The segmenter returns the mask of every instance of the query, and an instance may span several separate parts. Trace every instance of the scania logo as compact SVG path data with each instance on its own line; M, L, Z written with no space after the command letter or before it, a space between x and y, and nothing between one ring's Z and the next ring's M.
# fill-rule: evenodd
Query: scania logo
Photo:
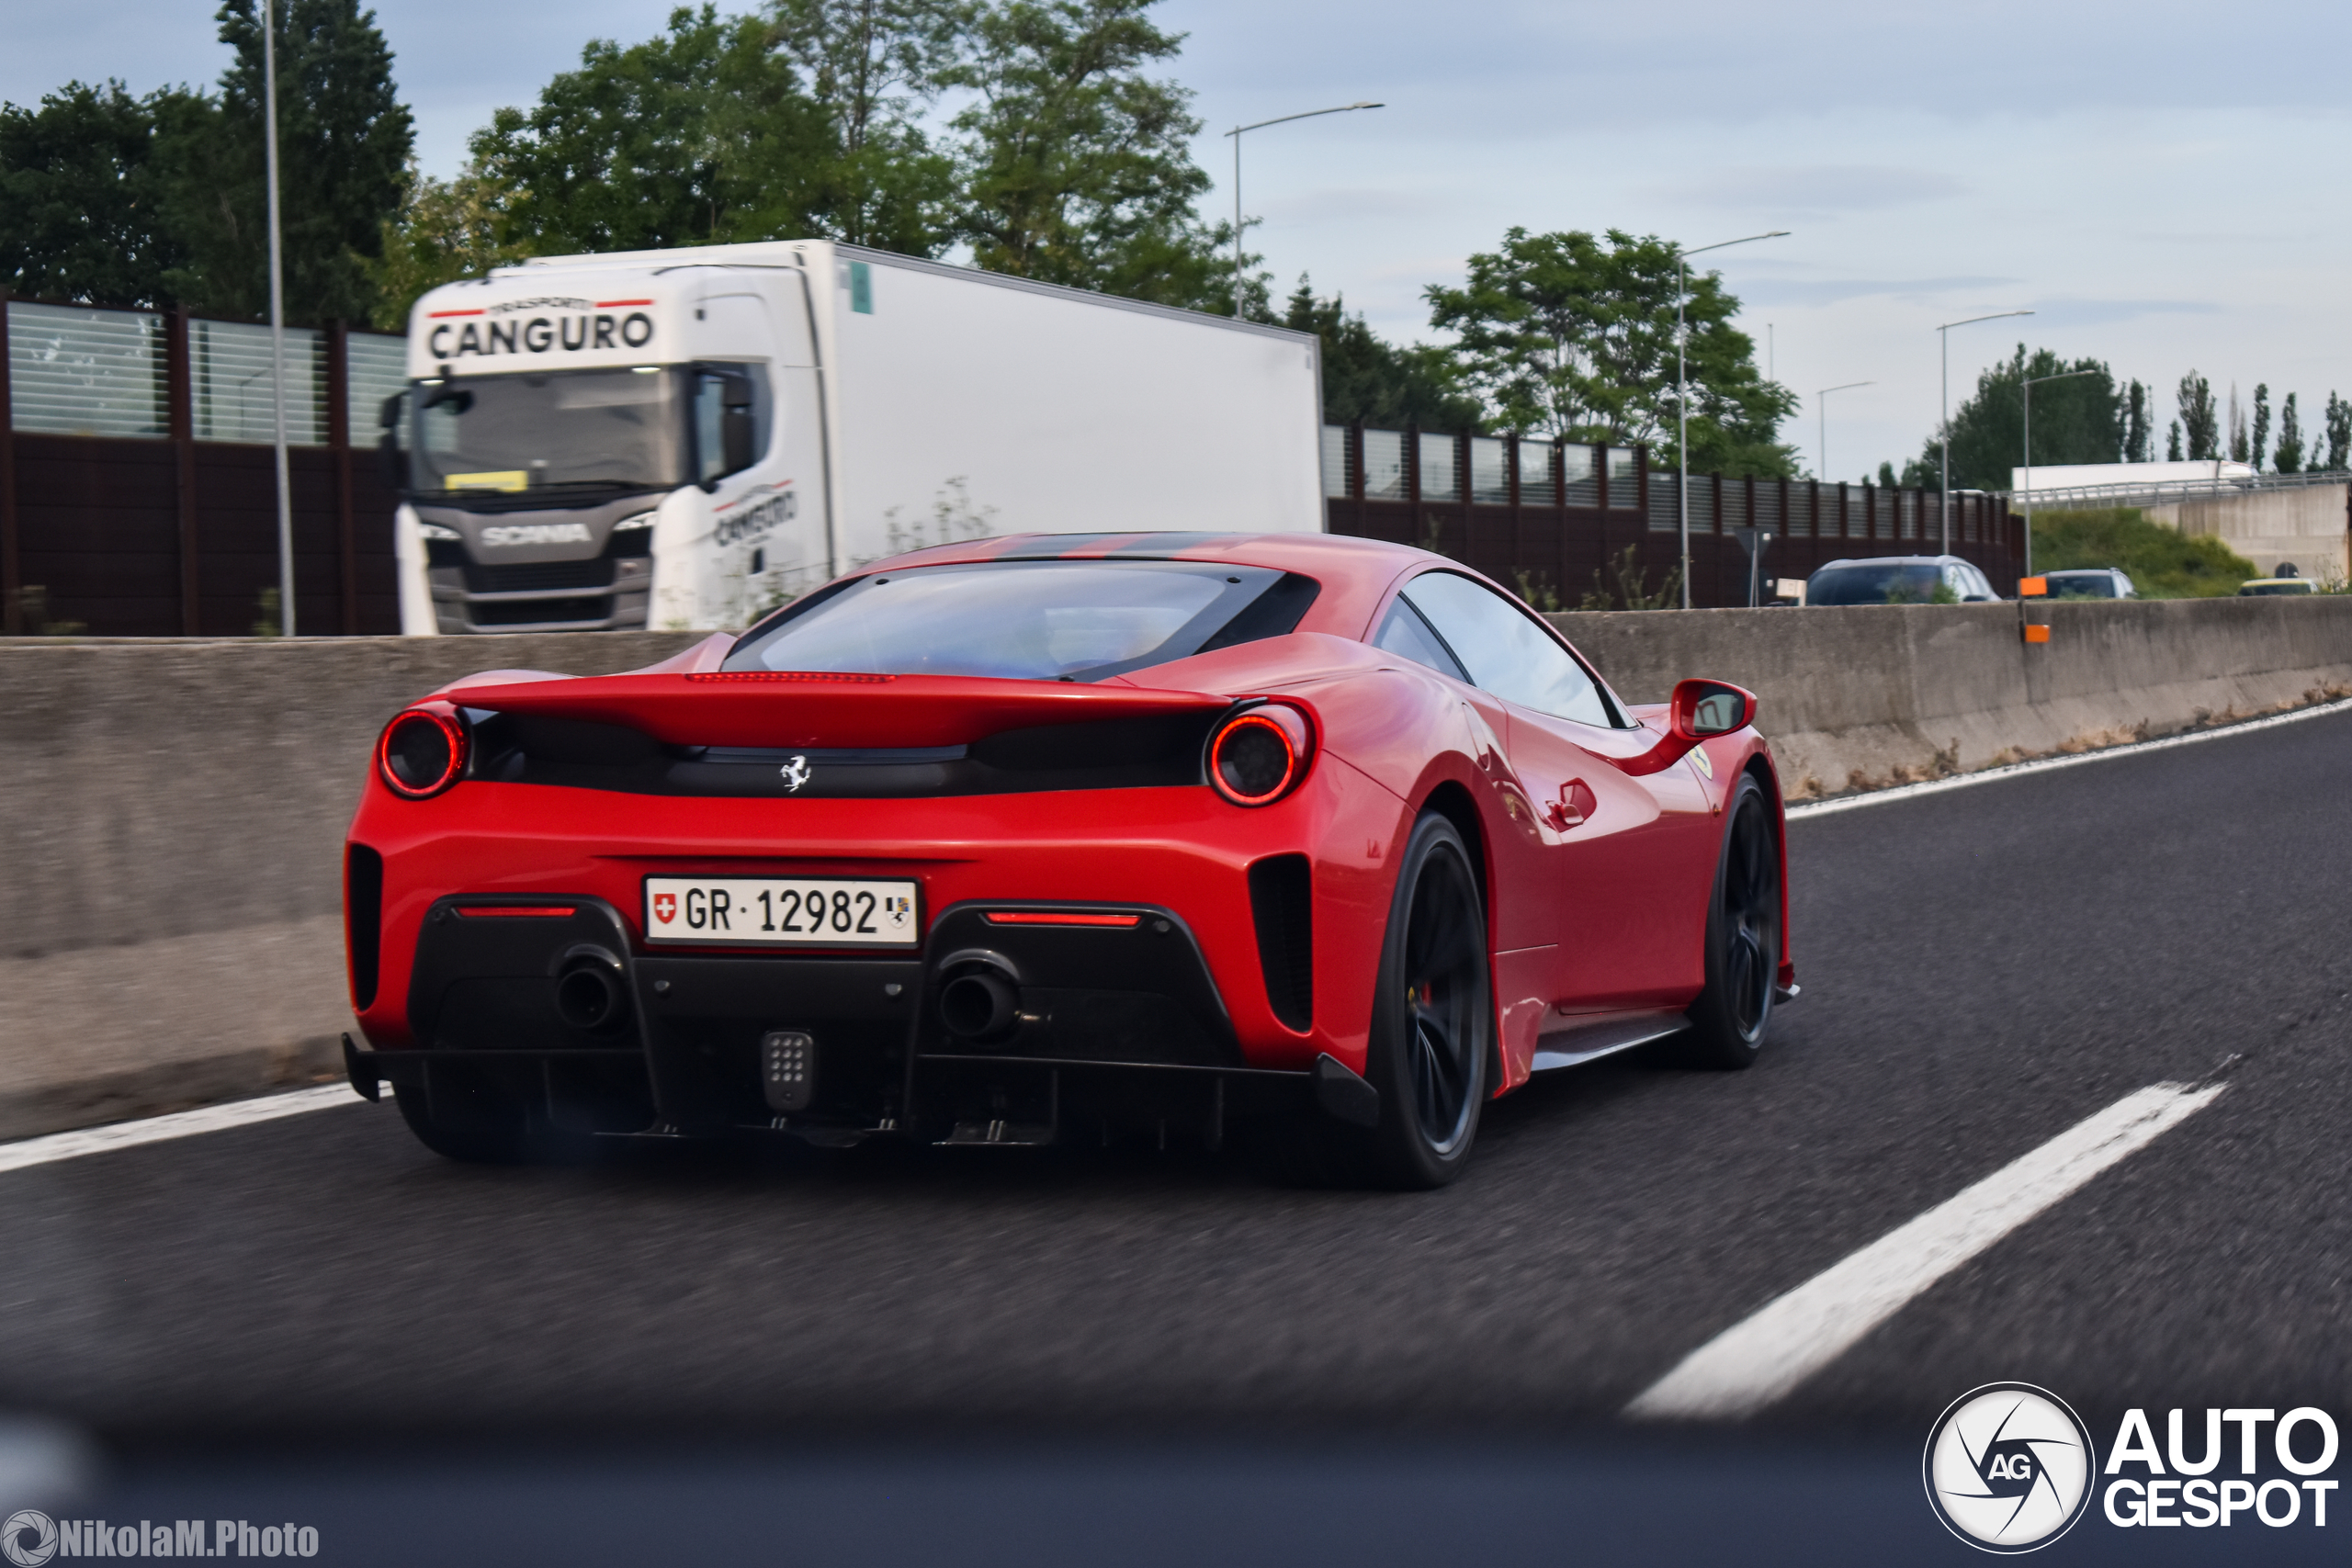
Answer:
M1961 1540L1984 1551L2009 1555L2035 1550L2064 1534L2082 1516L2089 1498L2097 1459L2087 1429L2062 1399L2034 1385L2011 1382L1984 1385L1955 1400L1931 1429L1924 1461L1925 1482L1931 1506L1940 1520Z
M580 523L488 525L481 530L481 542L487 547L516 547L537 545L592 542L592 536L586 525Z
M813 771L805 756L795 756L779 771L788 791L797 793L809 781Z

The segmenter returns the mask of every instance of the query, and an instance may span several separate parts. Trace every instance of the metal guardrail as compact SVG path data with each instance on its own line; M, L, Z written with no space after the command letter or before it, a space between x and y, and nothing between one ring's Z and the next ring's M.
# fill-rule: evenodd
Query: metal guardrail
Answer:
M2151 504L2228 498L2273 491L2286 491L2352 483L2352 471L2330 470L2316 472L2227 476L2205 479L2046 488L2036 486L2030 491L1993 491L2021 509L2029 495L2036 509L2057 509L2086 504Z

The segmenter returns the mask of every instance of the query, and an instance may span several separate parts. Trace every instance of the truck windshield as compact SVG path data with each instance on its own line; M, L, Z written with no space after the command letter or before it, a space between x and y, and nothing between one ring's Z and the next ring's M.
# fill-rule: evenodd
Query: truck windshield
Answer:
M420 381L413 389L412 486L419 492L517 492L535 490L668 490L686 482L687 434L679 371L663 367L635 367Z
M956 675L1040 680L1093 680L1291 630L1317 593L1314 581L1262 568L1211 563L1098 559L991 562L885 570L810 600L750 633L724 661L726 670Z

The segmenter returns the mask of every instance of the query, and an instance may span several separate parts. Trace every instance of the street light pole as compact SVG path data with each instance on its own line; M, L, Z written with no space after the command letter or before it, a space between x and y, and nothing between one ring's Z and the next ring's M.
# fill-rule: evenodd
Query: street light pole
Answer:
M1234 178L1235 223L1234 231L1235 276L1233 288L1235 318L1240 320L1243 310L1241 166L1241 136L1247 131L1299 119L1332 114L1385 107L1382 102L1361 101L1352 104L1286 116L1237 127L1227 133L1235 142Z
M262 0L260 10L264 45L266 163L267 184L268 263L277 524L280 635L290 637L297 634L285 386L281 231L274 48L274 18L271 0Z
M1820 431L1818 450L1820 466L1818 482L1828 482L1828 468L1826 453L1826 398L1832 392L1873 385L1875 380L1866 380L1821 389L1816 392L1816 408Z
M1687 294L1687 258L1695 254L1761 240L1786 236L1790 231L1775 231L1694 248L1676 250L1678 279L1677 301L1678 400L1678 498L1681 609L1691 608L1691 590L1688 492L1689 468L1687 445L1687 330L1685 317L1685 298Z
M2024 576L2032 576L2032 501L2030 440L2030 388L2035 384L2104 373L2098 369L2082 369L2037 378L2029 378L2022 380L2023 412L2024 476L2022 487L2025 503L2025 531Z
M1949 436L1949 332L1951 328L1991 320L2034 314L2030 309L1984 315L1939 325L1938 329L1941 349L1941 421L1939 424L1939 446L1941 474L1941 504L1940 508L1941 554L1951 554Z

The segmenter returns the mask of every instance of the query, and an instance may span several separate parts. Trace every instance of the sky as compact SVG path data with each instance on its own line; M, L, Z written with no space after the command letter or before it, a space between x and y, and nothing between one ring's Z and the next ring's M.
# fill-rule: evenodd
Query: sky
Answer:
M2300 392L2308 431L2330 391L2352 391L2352 299L2339 281L2352 243L2352 207L2340 197L2352 111L2336 78L2352 39L2352 9L2314 0L2256 0L2222 9L2168 0L1985 0L1939 6L1858 0L1689 0L1676 7L1421 0L1161 0L1159 20L1189 39L1169 73L1194 92L1212 215L1232 210L1230 126L1366 98L1387 107L1250 132L1242 169L1251 237L1285 291L1303 272L1395 339L1430 339L1423 288L1453 282L1511 226L1655 232L1693 246L1779 228L1792 232L1713 256L1770 371L1802 400L1784 432L1809 470L1849 479L1919 452L1939 418L1939 323L2009 309L2036 313L1950 333L1951 400L2019 342L2102 361L2156 388L2159 422L2172 418L2175 384L2192 367L2226 390ZM594 36L639 40L662 28L662 0L577 0L561 7L377 0L427 170L447 175L463 160L465 139L501 104L524 104ZM178 0L0 0L0 98L27 104L67 79L120 77L135 89L215 80L224 62L209 5Z

